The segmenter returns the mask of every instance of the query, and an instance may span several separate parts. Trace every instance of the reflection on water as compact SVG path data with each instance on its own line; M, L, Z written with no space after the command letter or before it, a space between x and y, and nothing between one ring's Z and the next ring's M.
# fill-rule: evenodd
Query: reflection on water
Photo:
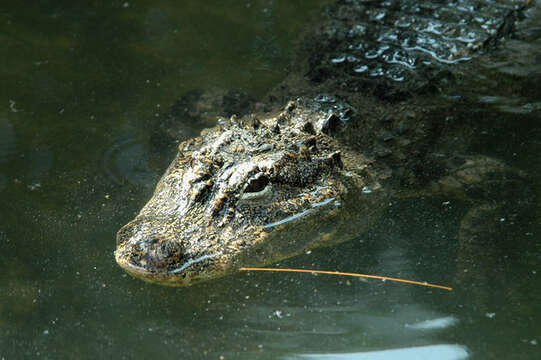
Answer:
M148 151L145 149L141 140L136 138L116 139L105 152L103 156L103 168L105 173L113 183L121 185L127 182L136 185L144 185L151 186L155 183L155 173L149 167Z
M442 329L447 328L454 325L458 322L457 318L453 316L444 317L428 320L418 322L411 324L406 324L405 327L416 330L421 330Z
M281 79L291 44L315 2L258 0L234 4L215 1L153 2L151 6L136 2L113 2L102 7L64 2L29 4L10 3L0 15L1 65L4 86L0 87L0 251L0 359L40 358L55 359L135 358L240 359L386 359L390 358L465 359L537 359L541 338L539 332L541 293L541 224L533 210L531 223L509 224L507 233L499 234L498 263L486 272L488 281L475 284L458 282L456 231L465 206L443 199L397 201L370 232L345 245L317 250L286 262L282 266L337 270L394 276L455 286L454 292L372 280L367 281L303 274L244 273L188 288L178 289L152 286L126 276L117 266L113 256L115 233L144 205L171 156L171 151L156 151L150 141L161 117L182 95L195 88L237 88L258 97ZM515 38L505 43L501 52L481 67L475 88L479 102L468 109L486 130L472 150L494 155L527 172L537 192L541 193L539 88L541 43L537 38L539 22L525 25L526 42ZM193 133L199 130L192 124L187 124Z
M423 359L454 360L463 360L468 358L468 352L464 347L456 345L442 344L436 345L399 349L375 351L360 353L338 354L320 354L300 355L289 357L283 359L291 359L324 360L328 359L345 360L387 360L402 359L406 360Z

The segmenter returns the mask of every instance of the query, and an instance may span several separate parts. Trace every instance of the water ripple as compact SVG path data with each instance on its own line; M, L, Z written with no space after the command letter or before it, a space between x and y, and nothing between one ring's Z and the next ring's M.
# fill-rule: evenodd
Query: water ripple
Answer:
M114 183L119 185L129 183L134 185L153 186L158 175L150 166L150 153L146 147L145 143L141 138L135 137L128 137L124 138L119 138L112 142L103 154L102 169L107 177Z

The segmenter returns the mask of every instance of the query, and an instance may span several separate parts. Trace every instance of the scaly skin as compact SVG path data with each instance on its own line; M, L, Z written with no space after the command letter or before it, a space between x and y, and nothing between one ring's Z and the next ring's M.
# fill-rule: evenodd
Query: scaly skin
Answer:
M304 100L289 103L276 115L249 115L240 119L220 120L217 126L203 131L200 136L180 143L178 154L156 187L154 195L137 216L117 233L116 262L129 273L148 282L174 286L184 286L229 274L245 266L261 266L293 256L312 248L331 245L351 239L369 228L380 216L394 196L427 196L440 195L464 199L472 205L459 232L461 247L474 248L480 231L467 228L488 216L509 191L522 196L524 178L498 161L481 156L461 156L460 151L467 148L468 136L476 132L475 121L453 121L454 104L443 104L436 95L454 76L442 76L466 63L480 50L486 50L509 34L524 8L522 1L482 2L399 1L391 2L343 0L337 3L304 39L289 76L269 97L269 107L299 96ZM354 120L342 127L351 109L350 104L357 110ZM339 137L333 136L344 128Z

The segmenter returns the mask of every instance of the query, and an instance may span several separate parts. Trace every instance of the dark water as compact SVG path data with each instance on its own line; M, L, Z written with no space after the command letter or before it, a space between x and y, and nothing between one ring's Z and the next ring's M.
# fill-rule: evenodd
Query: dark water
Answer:
M537 204L526 221L510 224L500 240L498 266L486 270L490 281L459 287L452 293L407 285L331 277L291 274L245 273L185 289L172 289L144 284L125 275L114 262L115 232L143 206L172 154L153 150L149 139L159 117L183 94L195 88L237 88L258 97L283 78L292 43L308 19L320 6L313 1L287 1L257 0L232 4L218 1L155 1L152 6L137 2L38 2L22 5L12 2L0 9L0 196L0 359L57 358L295 359L541 359L541 220ZM459 206L443 205L445 199L397 202L369 233L333 249L323 249L288 261L286 265L390 275L456 286L456 229L463 213ZM481 63L471 112L486 128L471 150L495 156L528 173L536 192L541 196L541 24L538 10L521 28L522 40L508 40L501 51Z

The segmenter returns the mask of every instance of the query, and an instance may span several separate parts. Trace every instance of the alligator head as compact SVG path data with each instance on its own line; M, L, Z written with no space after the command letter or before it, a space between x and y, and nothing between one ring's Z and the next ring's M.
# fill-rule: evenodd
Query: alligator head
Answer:
M340 122L340 116L334 111L323 111L313 106L290 102L280 114L259 119L253 116L240 119L221 120L217 126L203 131L201 136L181 143L176 157L158 184L153 196L136 217L118 232L115 256L118 264L130 274L146 281L173 286L183 286L228 274L244 266L259 266L287 258L337 239L331 233L340 233L343 242L352 223L347 204L359 205L354 197L344 195L357 190L378 187L367 175L368 161L357 154L354 159L329 135ZM367 201L362 212L368 220L375 207L373 202ZM361 224L353 224L357 231Z

